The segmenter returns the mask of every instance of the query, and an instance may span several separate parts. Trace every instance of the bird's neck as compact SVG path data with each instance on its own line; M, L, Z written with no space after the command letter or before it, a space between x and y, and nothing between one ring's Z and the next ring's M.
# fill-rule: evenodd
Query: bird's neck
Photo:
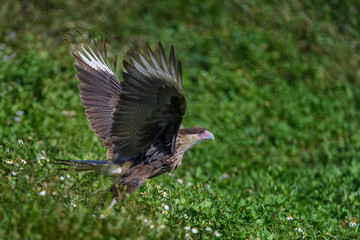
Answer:
M177 137L175 145L175 153L172 158L171 170L173 170L177 168L181 165L184 153L190 148L196 144L198 142L190 135L182 134L178 134Z
M190 134L182 134L178 133L175 146L175 151L181 154L184 154L186 151L197 143L198 143L198 138L196 138L196 135Z

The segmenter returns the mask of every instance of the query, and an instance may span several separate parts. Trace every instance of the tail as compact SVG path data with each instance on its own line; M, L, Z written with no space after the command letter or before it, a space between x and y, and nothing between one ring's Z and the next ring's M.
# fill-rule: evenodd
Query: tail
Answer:
M90 170L98 171L102 170L102 169L110 166L110 164L105 160L100 161L96 160L71 160L55 159L55 162L52 163L65 166L69 166L67 167L57 169L60 170L67 170L86 171L92 171Z
M113 163L106 160L71 160L55 159L54 165L55 164L62 165L67 167L62 168L58 168L58 170L65 170L86 171L95 171L101 174L112 176L117 176L121 174L122 170L121 166L118 165Z

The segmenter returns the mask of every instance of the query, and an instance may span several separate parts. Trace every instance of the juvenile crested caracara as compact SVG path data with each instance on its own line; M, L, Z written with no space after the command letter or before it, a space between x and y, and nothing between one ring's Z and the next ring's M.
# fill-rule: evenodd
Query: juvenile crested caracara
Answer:
M72 55L78 64L74 64L77 71L77 77L80 82L79 86L82 103L86 109L85 113L92 129L100 138L108 148L107 155L107 160L102 161L72 160L57 160L58 164L67 165L76 170L93 170L113 176L115 181L111 189L114 196L112 206L120 199L125 199L125 193L130 194L136 190L148 179L173 170L181 165L184 153L194 145L204 140L214 140L214 135L203 127L194 127L186 129L179 129L186 110L186 103L182 89L182 71L180 59L176 64L173 45L170 49L169 64L165 56L163 48L159 41L158 46L158 60L148 46L146 46L146 57L134 48L135 56L128 54L129 61L123 60L124 71L122 75L123 81L119 81L116 75L116 56L113 71L107 57L105 39L103 43L103 55L99 50L94 39L94 51L84 39L81 44L71 35L75 39L76 45L70 42Z

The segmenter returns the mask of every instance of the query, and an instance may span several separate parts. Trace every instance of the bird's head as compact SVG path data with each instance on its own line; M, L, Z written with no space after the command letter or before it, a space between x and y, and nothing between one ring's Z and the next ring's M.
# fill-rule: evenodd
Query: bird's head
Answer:
M213 140L214 142L214 136L211 132L204 128L200 127L190 127L192 128L184 129L180 129L178 132L178 138L177 142L179 143L179 150L181 150L184 152L196 144L205 140Z

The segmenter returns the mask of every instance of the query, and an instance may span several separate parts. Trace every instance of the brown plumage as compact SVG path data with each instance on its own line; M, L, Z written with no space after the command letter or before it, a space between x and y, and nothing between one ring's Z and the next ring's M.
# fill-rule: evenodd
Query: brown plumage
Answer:
M69 166L77 170L93 170L113 176L115 180L111 190L114 195L115 204L120 193L121 199L125 198L125 192L130 194L141 186L145 180L173 170L180 166L185 152L195 144L206 139L214 140L214 136L205 128L195 127L179 130L183 118L186 111L186 102L182 90L182 71L180 59L176 64L173 45L170 49L169 66L165 56L163 48L159 41L158 46L158 60L150 48L146 46L147 58L135 48L136 57L128 53L129 61L123 60L124 71L122 75L123 81L119 81L116 75L116 57L113 71L110 66L107 56L105 43L105 39L103 45L105 60L94 39L94 52L84 38L81 44L76 40L76 44L69 42L72 48L71 53L78 64L74 65L78 73L76 75L80 82L80 96L85 109L85 113L92 129L100 138L108 148L106 161L58 160L57 163Z

